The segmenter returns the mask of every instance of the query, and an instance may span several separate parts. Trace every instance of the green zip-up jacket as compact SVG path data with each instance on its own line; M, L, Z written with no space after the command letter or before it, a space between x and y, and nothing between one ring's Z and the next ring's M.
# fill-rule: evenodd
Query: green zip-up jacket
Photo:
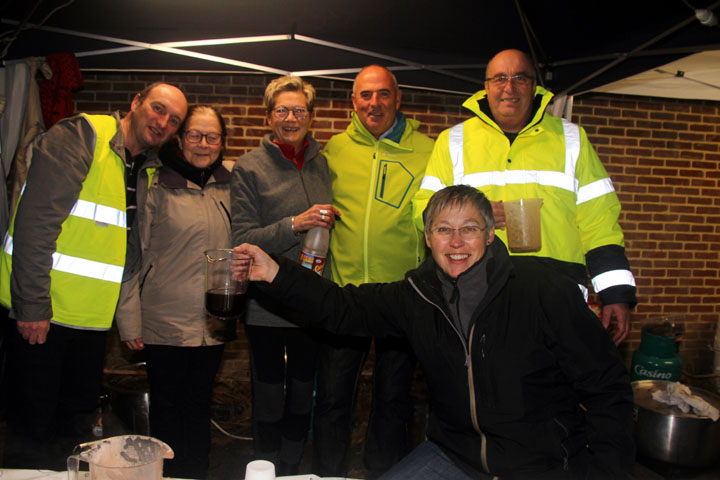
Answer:
M331 138L324 151L332 178L333 203L343 215L335 224L330 244L330 251L333 259L331 271L333 281L341 285L401 280L405 272L418 266L424 257L425 245L423 235L414 225L411 214L411 199L419 187L434 141L418 131L419 122L399 114L395 128L405 126L398 143L389 138L398 138L395 131L379 141L364 127L354 112L351 123L344 132Z

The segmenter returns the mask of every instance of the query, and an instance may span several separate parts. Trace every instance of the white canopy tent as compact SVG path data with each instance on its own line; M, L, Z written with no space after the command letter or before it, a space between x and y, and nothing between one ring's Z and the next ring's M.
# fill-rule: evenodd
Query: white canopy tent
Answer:
M720 101L720 50L712 50L694 54L653 69L593 89L590 91L618 94L687 99Z

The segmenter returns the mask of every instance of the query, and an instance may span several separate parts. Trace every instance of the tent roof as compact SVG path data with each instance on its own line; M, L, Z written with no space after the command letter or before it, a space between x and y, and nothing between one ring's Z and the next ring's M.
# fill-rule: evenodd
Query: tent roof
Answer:
M516 47L534 54L545 85L555 91L581 91L658 66L696 52L720 47L720 28L703 26L685 0L666 0L661 5L655 0L607 0L601 3L564 0L541 2L534 0L497 1L479 0L367 0L353 2L340 0L91 0L2 0L1 47L7 47L4 61L65 51L76 52L82 69L149 71L213 71L289 73L351 79L362 66L377 62L393 68L401 85L460 92L473 92L481 88L487 61L499 50ZM720 0L692 0L696 8L717 10Z
M714 50L695 54L647 71L594 89L596 91L609 93L646 96L720 101L720 50Z

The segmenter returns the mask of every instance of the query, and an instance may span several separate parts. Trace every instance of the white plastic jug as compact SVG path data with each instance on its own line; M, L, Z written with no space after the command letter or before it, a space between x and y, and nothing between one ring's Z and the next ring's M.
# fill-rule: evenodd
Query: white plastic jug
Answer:
M67 464L69 480L78 480L79 476L79 461L86 461L89 465L90 479L97 480L162 480L163 459L170 459L174 457L174 452L167 444L151 437L135 435L124 435L78 445L74 450L72 456L68 457Z

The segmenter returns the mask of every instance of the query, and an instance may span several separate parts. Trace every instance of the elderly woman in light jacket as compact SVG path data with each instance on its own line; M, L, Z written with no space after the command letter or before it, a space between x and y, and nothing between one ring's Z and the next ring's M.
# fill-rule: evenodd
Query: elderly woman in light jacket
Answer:
M177 138L161 148L158 163L145 163L138 177L138 232L133 232L140 242L130 242L131 248L139 249L142 255L140 271L132 272L123 284L116 318L121 337L131 349L145 351L150 388L150 423L152 435L169 444L175 453L175 459L165 462L164 473L169 477L206 478L209 462L210 440L210 400L214 378L220 364L224 342L235 338L235 322L209 316L204 309L204 250L229 247L231 230L229 206L230 170L233 164L222 159L226 131L224 120L217 110L208 106L191 107Z

